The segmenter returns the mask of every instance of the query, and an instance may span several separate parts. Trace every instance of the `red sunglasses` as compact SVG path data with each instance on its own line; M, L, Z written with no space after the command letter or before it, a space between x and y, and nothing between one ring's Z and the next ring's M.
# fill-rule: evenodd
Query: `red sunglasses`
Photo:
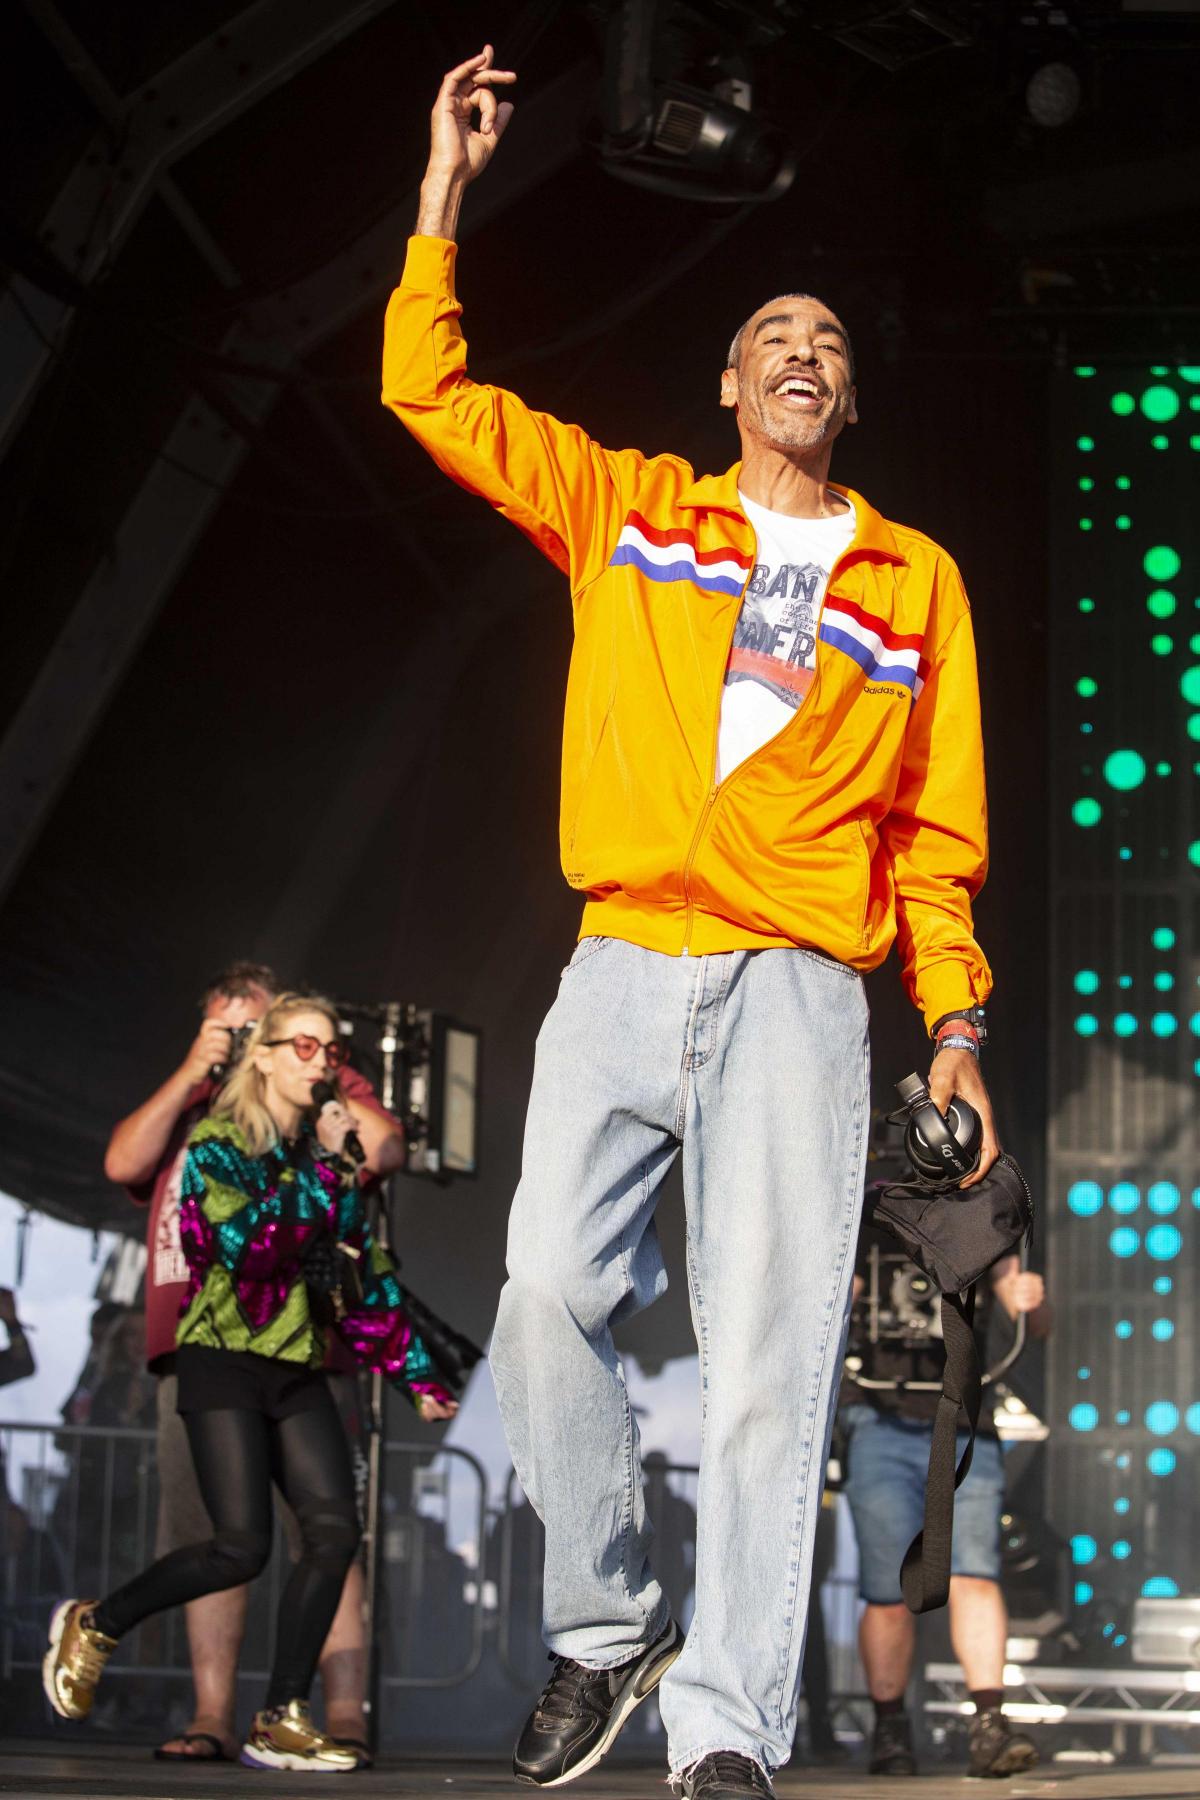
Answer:
M301 1061L306 1062L311 1061L319 1049L324 1050L327 1068L337 1069L347 1061L348 1051L338 1038L325 1043L312 1036L305 1034L298 1034L289 1038L265 1040L265 1047L274 1047L290 1044Z

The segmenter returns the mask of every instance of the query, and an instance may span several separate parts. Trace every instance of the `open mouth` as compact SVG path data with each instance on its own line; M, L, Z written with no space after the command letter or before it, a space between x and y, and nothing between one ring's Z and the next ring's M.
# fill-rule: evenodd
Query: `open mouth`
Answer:
M772 391L772 397L779 400L792 407L804 410L813 410L821 404L824 398L824 391L816 380L808 377L796 376L786 378Z

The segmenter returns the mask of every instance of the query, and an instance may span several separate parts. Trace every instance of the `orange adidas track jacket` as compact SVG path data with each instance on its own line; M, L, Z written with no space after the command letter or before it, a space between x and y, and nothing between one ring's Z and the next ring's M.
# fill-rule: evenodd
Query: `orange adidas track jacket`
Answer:
M897 939L906 989L929 1021L988 997L992 977L972 934L971 902L987 871L986 801L974 646L968 602L954 561L920 532L889 523L852 490L857 536L832 569L820 619L815 680L798 712L776 736L716 784L717 735L726 664L757 541L737 497L738 468L699 479L681 458L602 449L579 428L534 411L511 393L471 381L453 285L455 245L439 238L414 237L386 318L382 398L446 473L511 519L569 578L576 626L564 725L560 827L561 862L568 882L587 896L580 935L605 934L671 955L806 945L864 972L880 964Z

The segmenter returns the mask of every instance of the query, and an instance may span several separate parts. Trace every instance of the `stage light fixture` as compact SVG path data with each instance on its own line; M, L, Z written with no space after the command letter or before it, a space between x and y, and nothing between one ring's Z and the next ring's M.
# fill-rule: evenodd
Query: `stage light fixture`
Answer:
M1026 86L1025 97L1027 110L1032 120L1044 129L1056 129L1070 122L1079 112L1084 88L1079 73L1069 62L1055 60L1045 63L1033 71Z
M794 151L784 131L766 115L756 111L749 51L779 36L779 19L773 8L738 7L746 32L740 43L719 8L713 13L672 0L623 0L609 15L600 121L589 134L605 168L620 179L662 194L712 203L764 202L780 197L792 183L796 167Z

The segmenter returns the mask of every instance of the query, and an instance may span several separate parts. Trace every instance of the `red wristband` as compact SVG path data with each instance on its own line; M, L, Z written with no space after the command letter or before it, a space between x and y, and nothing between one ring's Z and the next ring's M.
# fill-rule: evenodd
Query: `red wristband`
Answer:
M948 1035L963 1036L971 1038L979 1046L979 1034L975 1026L966 1019L947 1019L940 1027L936 1035L935 1042L939 1042Z

